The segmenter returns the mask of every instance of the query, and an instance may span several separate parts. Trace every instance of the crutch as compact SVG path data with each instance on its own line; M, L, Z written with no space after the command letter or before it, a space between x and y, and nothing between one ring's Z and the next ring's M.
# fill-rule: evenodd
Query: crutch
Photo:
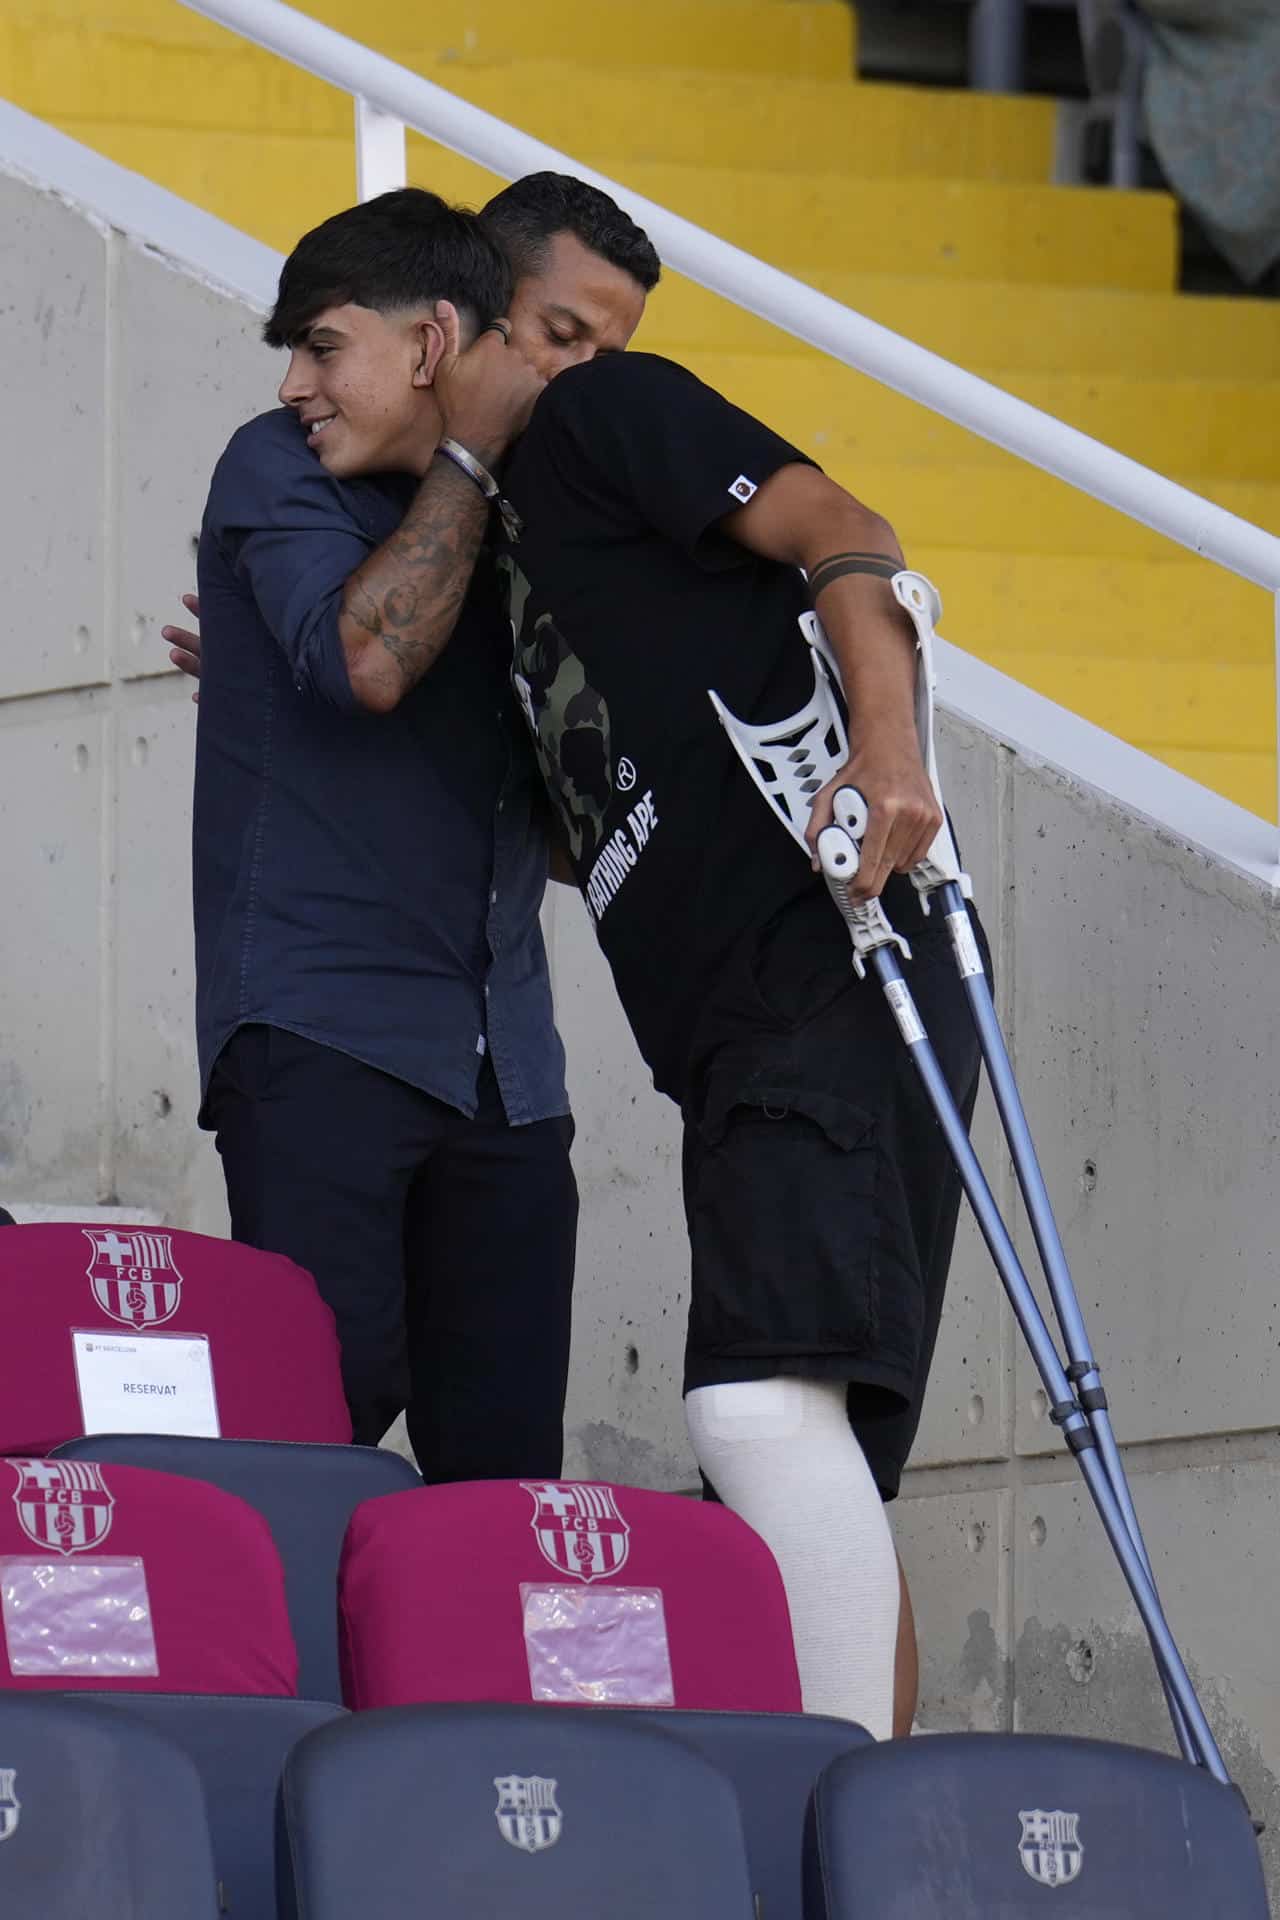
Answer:
M879 901L855 902L850 896L868 811L860 793L848 786L834 796L835 822L818 837L817 851L827 885L851 935L854 968L861 979L869 967L879 982L929 1100L1048 1396L1050 1413L1080 1468L1146 1629L1181 1753L1225 1784L1230 1779L1163 1612L1109 1416L1107 1404L965 904L972 887L960 864L940 792L933 728L935 626L941 611L938 593L924 576L903 569L892 578L891 589L911 620L917 641L916 717L922 755L944 820L925 859L910 873L925 912L939 899L1068 1357L1063 1363L973 1148L902 971L911 949L891 925ZM847 761L847 736L837 695L838 669L815 613L800 619L813 661L814 693L807 705L772 727L743 722L711 691L712 704L755 785L803 850L812 800Z

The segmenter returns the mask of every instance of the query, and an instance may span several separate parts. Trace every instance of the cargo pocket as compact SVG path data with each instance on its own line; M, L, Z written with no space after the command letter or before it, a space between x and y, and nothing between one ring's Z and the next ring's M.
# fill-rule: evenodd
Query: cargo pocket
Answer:
M704 1109L697 1170L689 1206L693 1272L690 1347L727 1357L796 1360L808 1355L870 1356L878 1348L881 1315L877 1274L877 1244L880 1237L880 1156L874 1119L850 1102L811 1090L753 1082L748 1092L725 1093L712 1086Z

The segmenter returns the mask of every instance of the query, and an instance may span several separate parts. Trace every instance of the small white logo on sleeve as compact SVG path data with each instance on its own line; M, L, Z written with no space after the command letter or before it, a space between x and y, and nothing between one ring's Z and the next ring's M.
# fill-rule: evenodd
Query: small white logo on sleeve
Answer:
M758 489L756 484L744 475L739 475L731 484L728 489L729 494L740 502L744 503L750 500Z
M619 790L626 792L630 791L635 787L637 777L634 764L625 756L618 761L616 777Z

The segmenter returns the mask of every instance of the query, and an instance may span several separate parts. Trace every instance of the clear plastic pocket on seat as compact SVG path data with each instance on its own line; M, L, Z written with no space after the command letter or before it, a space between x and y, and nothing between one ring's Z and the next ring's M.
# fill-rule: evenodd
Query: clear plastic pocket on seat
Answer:
M532 1698L536 1701L600 1705L673 1706L674 1694L662 1592L658 1589L587 1585L578 1587L521 1583L520 1592Z
M82 1560L0 1556L0 1613L10 1672L19 1677L91 1677L125 1679L158 1676L158 1664L143 1559L99 1556Z

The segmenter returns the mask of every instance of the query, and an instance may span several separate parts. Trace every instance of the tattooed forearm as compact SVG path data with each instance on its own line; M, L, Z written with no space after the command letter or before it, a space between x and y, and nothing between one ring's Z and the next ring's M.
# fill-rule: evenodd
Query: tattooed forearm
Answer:
M835 580L854 574L869 574L888 580L901 569L901 562L883 554L867 552L843 552L831 556L816 564L810 571L808 577L810 597L816 601L818 594Z
M355 574L349 580L344 600L342 613L370 635L377 636L381 631L381 618L378 607L359 583L359 575Z
M398 530L349 577L342 599L338 622L352 684L361 704L378 711L388 710L429 671L447 644L464 601L487 522L488 504L470 479L443 461L436 461L425 476Z

